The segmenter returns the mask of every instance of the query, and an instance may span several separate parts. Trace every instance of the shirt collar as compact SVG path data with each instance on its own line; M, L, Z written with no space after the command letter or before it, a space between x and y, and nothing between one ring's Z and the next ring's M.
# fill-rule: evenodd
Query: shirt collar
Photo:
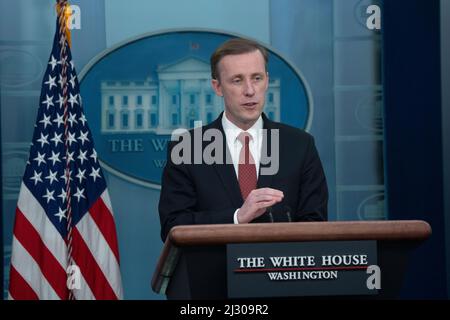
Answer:
M243 130L237 126L228 119L225 114L225 110L222 116L222 125L226 135L226 139L234 143L236 141L237 137ZM258 134L260 133L263 128L263 122L261 114L253 126L246 130L251 135L254 141L256 139Z

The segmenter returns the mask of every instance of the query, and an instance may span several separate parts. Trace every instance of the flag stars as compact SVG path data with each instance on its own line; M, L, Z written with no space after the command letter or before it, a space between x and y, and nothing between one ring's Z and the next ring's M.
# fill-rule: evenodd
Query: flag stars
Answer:
M39 167L41 164L42 163L46 164L45 158L44 158L46 154L45 153L41 154L38 151L37 153L37 157L33 159L33 160L38 162L37 166Z
M41 104L45 104L46 105L46 109L48 110L50 106L54 106L53 100L53 96L50 96L46 94L46 100L41 102L43 103Z
M43 123L44 127L45 130L46 128L46 126L49 125L51 126L51 122L50 120L51 116L49 115L50 116L46 116L44 113L43 118L43 119L39 121L39 123Z
M80 202L81 198L87 199L86 198L84 195L84 189L82 189L80 190L77 186L77 191L73 196L77 198L78 202Z
M62 76L63 75L59 75L59 79L58 82L60 85L61 90L64 88L65 82Z
M69 117L67 121L70 122L70 125L73 126L73 123L78 123L78 121L76 119L76 113L72 114L73 113L69 113Z
M71 105L72 109L73 107L74 104L78 104L77 98L78 96L77 94L73 95L70 92L70 97L68 101Z
M54 142L56 148L59 142L60 143L62 144L62 140L61 139L62 133L58 135L56 134L58 133L54 132L54 137L51 139L50 140Z
M95 149L93 149L92 154L89 156L94 159L94 162L97 162L97 154Z
M72 152L68 152L67 154L68 160L65 162L70 162L74 161L73 154L74 156L74 151ZM63 159L66 160L66 156L64 156Z
M78 175L77 173L76 178L80 179L79 180L80 185L81 184L83 179L86 179L85 174L86 170L81 170L79 167L78 171Z
M94 182L96 182L96 178L101 178L99 171L100 173L100 167L96 169L92 168L92 170L90 174L88 175L91 176L93 178Z
M42 149L45 144L49 144L48 139L48 134L44 136L43 133L40 133L40 138L36 140L41 143L41 147Z
M60 95L62 94L58 94L58 96L59 96L57 101L55 102L58 103L59 103L59 108L62 109L64 105L64 98Z
M53 172L51 171L53 170L49 170L49 175L44 178L49 180L49 184L51 185L54 181L58 182L58 180L56 176L57 175L57 171Z
M75 142L76 144L75 133L72 134L69 130L67 140L69 144L70 147L72 144L72 142Z
M79 119L79 121L83 123L83 126L85 126L85 124L87 120L88 119L86 119L84 114L83 113Z
M62 188L61 192L57 197L61 198L62 203L64 203L66 200L67 194L65 190L63 189Z
M54 216L59 218L59 222L63 221L61 220L63 219L67 219L66 215L65 214L67 210L65 209L59 208L58 213L57 212Z
M58 115L60 114L56 114L56 119L53 120L53 122L57 123L57 127L59 128L61 124L62 125L64 124L64 122L63 118L64 114Z
M51 58L48 64L51 65L52 69L52 71L53 71L55 67L58 63L58 61L53 57L55 56L51 55Z
M63 175L62 174L60 178L63 179L64 179L66 185L69 182L66 180L70 179L68 180L71 181L73 180L71 176L72 175L72 171L70 170L68 173L67 170L69 169L66 169Z
M76 77L72 74L71 73L70 79L69 81L73 89L75 88L75 81Z
M88 160L86 156L87 150L84 151L84 152L80 150L80 153L78 157L76 158L80 160L81 164L82 166L83 164L83 162Z
M46 189L46 194L41 197L46 198L47 202L47 204L52 200L56 201L54 197L53 198L54 191L49 191L49 189Z
M80 132L80 136L78 138L81 142L81 143L83 146L85 141L89 141L88 137L87 139L88 131L85 132L81 131Z
M43 182L41 178L42 172L38 173L34 170L34 176L29 179L34 181L34 185L37 185L38 182Z
M49 91L51 90L53 86L57 87L56 82L55 84L56 79L56 75L55 77L51 77L50 73L49 75L48 80L49 81L43 82L49 86Z
M61 162L61 160L59 158L60 152L59 152L55 154L54 150L53 152L52 150L52 156L47 159L50 160L53 162L53 166L54 166L56 162Z

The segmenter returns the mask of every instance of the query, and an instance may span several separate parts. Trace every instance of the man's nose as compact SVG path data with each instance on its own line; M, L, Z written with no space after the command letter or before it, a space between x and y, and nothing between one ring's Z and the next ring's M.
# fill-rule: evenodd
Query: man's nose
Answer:
M244 86L244 95L247 96L253 96L255 93L255 89L251 80L246 80Z

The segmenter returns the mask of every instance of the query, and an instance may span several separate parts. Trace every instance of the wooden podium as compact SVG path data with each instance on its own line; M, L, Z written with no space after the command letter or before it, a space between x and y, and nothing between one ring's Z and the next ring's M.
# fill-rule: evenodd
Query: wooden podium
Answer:
M406 221L369 221L323 222L272 223L236 225L230 224L177 226L171 230L163 248L152 279L152 288L156 293L165 294L168 299L228 299L227 278L227 245L232 244L296 243L327 242L324 244L340 241L355 241L374 240L376 244L377 263L382 271L382 290L377 294L367 298L397 298L402 286L403 276L407 267L409 253L423 241L431 235L431 228L429 224L423 221L410 220Z

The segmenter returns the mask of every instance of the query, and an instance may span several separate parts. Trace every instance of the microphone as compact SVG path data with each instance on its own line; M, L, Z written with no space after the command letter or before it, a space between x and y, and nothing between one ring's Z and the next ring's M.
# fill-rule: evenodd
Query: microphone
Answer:
M288 219L288 222L292 222L291 214L291 210L290 206L286 205L284 206L284 210Z
M291 211L291 210L290 206L286 205L284 205L283 208L284 213L285 213L288 220L288 222L292 222ZM272 223L274 223L273 210L272 206L267 208L267 212L269 216L271 224Z
M274 223L274 220L272 212L272 206L271 206L267 208L267 211L269 215L270 221L272 223Z

